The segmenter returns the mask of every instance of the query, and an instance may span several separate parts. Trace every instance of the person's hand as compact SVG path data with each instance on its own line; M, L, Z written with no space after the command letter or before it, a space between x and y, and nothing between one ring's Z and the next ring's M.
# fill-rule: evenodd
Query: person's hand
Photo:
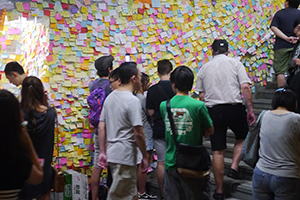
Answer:
M300 59L299 58L295 58L297 59L294 59L294 63L299 66L300 64Z
M145 157L143 157L141 164L140 164L142 169L142 173L147 173L148 165L148 159Z
M289 37L287 37L286 41L290 43L295 44L298 40L300 38L291 36Z
M98 164L101 168L106 169L107 167L107 158L105 153L100 153L98 160Z
M250 126L253 125L256 120L255 116L253 112L252 110L252 112L248 112L247 115L247 120Z

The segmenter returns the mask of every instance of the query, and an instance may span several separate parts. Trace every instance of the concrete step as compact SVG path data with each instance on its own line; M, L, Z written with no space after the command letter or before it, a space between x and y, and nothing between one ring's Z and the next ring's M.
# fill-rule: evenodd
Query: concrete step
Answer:
M235 180L224 176L224 180L223 185L224 192L226 196L238 199L245 200L252 200L252 181L246 180ZM215 181L212 173L211 176L211 187L213 192L215 189Z
M225 175L227 174L229 169L230 169L232 163L232 159L233 151L234 144L230 143L227 143L227 148L225 154L224 163ZM239 170L241 179L249 180L252 181L253 169L242 161L241 161L239 165ZM211 146L210 147L210 142L205 141L203 144L207 149L210 154L212 155ZM211 157L212 159L212 156Z
M224 190L226 194L226 196L225 200L249 200L252 198L248 198L249 194L249 188L247 188L245 184L241 184L248 181L237 181L230 178L224 177ZM148 174L147 178L146 191L151 194L158 196L158 200L160 200L160 194L158 185L156 177L156 170L154 170L154 171ZM212 172L211 175L211 196L215 190L215 183L214 178ZM247 199L243 198L246 193ZM243 188L246 188L246 191L243 191ZM235 188L239 189L235 191L234 192Z
M253 106L253 108L258 109L266 109L268 110L272 108L271 104L272 102L272 100L270 99L254 99L252 100Z

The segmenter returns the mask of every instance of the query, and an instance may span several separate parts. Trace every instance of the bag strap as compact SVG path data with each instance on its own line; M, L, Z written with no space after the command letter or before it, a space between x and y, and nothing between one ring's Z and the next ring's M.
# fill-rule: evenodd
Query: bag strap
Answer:
M260 114L257 120L259 125L260 126L261 126L261 122L263 117L266 112L266 110L263 110Z
M176 133L176 131L174 121L172 116L170 103L170 99L168 99L166 103L166 104L168 115L169 120L172 131L172 135L177 148L178 148L179 144L177 140Z
M56 119L55 126L56 124L54 131L55 129L56 142L55 140L56 145L55 143L55 148L57 152L57 157L56 155L57 159L58 165L60 164L59 151L59 143L58 145L59 139L58 140L59 136L59 126L57 116ZM58 168L57 171L60 171Z
M171 98L166 94L166 92L159 83L158 85L157 83L157 86L160 91L166 99L167 100Z

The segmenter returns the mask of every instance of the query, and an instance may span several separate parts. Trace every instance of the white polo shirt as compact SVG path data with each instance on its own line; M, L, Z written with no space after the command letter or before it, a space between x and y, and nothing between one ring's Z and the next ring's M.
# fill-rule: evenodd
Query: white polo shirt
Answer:
M247 83L252 84L247 74L244 66L241 62L236 59L228 57L224 54L219 54L221 55L217 55L200 69L197 75L197 79L195 91L200 92L205 92L204 102L207 107L211 107L219 104L223 104L242 103L241 92L240 84Z

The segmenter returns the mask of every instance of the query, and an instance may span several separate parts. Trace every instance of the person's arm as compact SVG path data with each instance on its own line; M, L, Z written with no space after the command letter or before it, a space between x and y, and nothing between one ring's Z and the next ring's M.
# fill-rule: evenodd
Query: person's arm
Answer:
M250 84L248 83L242 83L241 85L241 89L243 93L246 103L248 109L247 118L248 122L250 125L250 126L254 123L256 119L255 120L255 116L253 112L252 97L250 86Z
M298 38L297 37L289 36L285 35L279 28L275 26L271 26L271 30L275 33L276 36L290 43L295 44L298 40Z
M107 164L106 149L106 123L104 121L100 121L98 127L98 139L100 151L100 153L98 161L99 166L104 169L107 168Z
M204 101L205 92L199 92L199 99L200 101Z
M209 128L204 128L204 137L207 137L214 134L214 126L213 125Z
M35 151L31 140L27 132L27 130L25 126L23 127L22 128L22 141L26 149L24 150L27 152L30 159L33 164L32 167L29 177L26 181L27 182L35 185L41 183L43 179L43 170L39 162L38 157Z
M142 162L141 163L143 172L145 173L147 171L148 165L147 151L146 150L145 137L142 126L134 126L134 132L136 140L137 145L139 148L143 156Z

